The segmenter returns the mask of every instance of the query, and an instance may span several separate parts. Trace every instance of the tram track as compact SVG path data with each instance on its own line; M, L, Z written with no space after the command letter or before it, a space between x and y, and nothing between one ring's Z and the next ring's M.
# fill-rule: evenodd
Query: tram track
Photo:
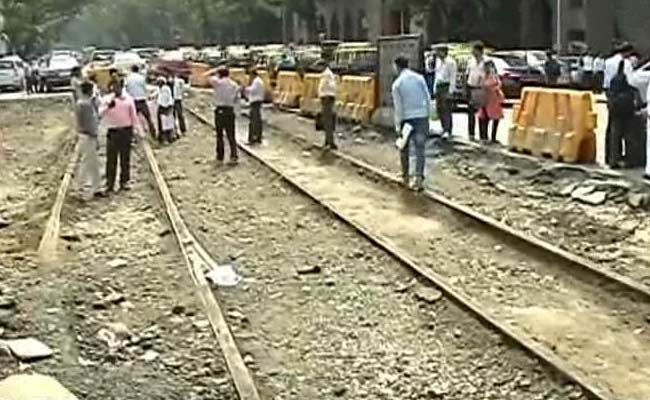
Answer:
M314 144L286 133L280 133L274 128L274 137L268 146L253 149L240 143L241 148L372 241L444 291L464 308L581 387L591 399L644 398L643 381L647 376L642 367L647 358L642 349L647 339L638 331L644 322L645 307L648 297L646 289L625 278L607 273L581 258L529 237L434 193L427 192L426 199L406 193L388 195L352 186L360 180L396 189L396 178L340 152L329 153L319 157L303 153L315 152ZM446 233L457 237L460 229L477 230L484 236L486 228L491 231L489 240L480 240L475 251L490 262L485 265L477 265L462 251L450 251L454 246L447 247L445 259L463 266L456 271L440 270L426 258L436 255L407 244L419 238L405 231L406 225L398 223L391 232L382 231L380 221L374 223L364 215L370 212L370 206L359 203L352 206L342 204L336 196L353 189L359 198L367 195L381 199L390 204L405 196L415 204L417 218L412 220L422 224L413 230L425 237L432 235L436 244L445 244L445 236L423 219L432 206L424 203L436 203L449 211L434 210L433 216L448 220L456 214L462 215L462 223ZM516 296L503 296L518 280L511 278L499 283L504 274L498 273L514 262L518 262L523 287L514 291ZM339 182L343 189L329 194L330 188L313 183L319 179L325 179L328 168L340 179L357 177L351 182ZM530 320L556 318L563 321L572 317L581 317L568 326L550 326L548 330ZM374 217L393 226L392 219L399 217L398 210L379 210ZM620 350L623 356L618 360L615 349L607 353L605 342L619 340L628 340ZM574 332L575 325L590 323L598 334L590 338L587 331ZM501 296L482 296L480 291L493 292L496 284L502 286L495 291ZM209 127L210 122L191 108L191 113ZM481 280L473 287L462 282L465 278ZM601 290L613 298L598 299L595 291ZM625 375L629 371L633 382L641 384L629 386ZM548 284L547 278L561 280L558 284ZM601 365L588 365L591 357ZM609 365L611 372L603 372L603 365ZM338 174L338 170L347 169L347 174ZM291 147L291 151L284 151L281 147ZM542 304L525 304L535 300ZM463 246L456 238L454 245ZM634 364L642 368L634 371ZM560 331L554 336L553 329Z

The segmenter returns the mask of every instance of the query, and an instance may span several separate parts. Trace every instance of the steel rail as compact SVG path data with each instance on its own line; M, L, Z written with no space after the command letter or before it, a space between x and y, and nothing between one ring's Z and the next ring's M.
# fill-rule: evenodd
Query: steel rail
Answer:
M541 361L547 366L570 382L576 384L590 400L617 400L611 393L598 387L582 372L552 352L546 347L525 336L511 328L491 313L482 308L479 304L453 287L446 278L420 264L391 240L354 221L346 216L344 212L331 202L322 199L299 182L285 175L280 169L260 155L255 149L238 141L238 147L247 154L268 168L302 193L323 207L338 219L350 226L372 243L395 259L438 288L451 300L456 304L478 318L483 324L494 331L499 333L530 355ZM381 180L387 181L392 185L398 183L398 179L374 167L353 158L338 151L330 152L352 166L365 170ZM433 200L484 223L490 219L464 206L458 205L452 201L432 192L424 193ZM214 129L214 124L192 108L186 107L189 113L206 126ZM319 147L305 139L292 137L300 142L305 143L312 147ZM517 233L514 229L509 228L507 232ZM277 131L282 128L272 127Z

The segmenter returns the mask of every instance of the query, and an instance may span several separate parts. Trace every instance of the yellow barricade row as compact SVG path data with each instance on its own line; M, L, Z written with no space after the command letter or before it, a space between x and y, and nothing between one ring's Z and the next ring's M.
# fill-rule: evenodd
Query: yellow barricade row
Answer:
M299 107L303 89L303 80L297 72L289 71L279 71L277 78L276 88L273 98L274 103L280 106L290 108L295 108Z
M209 87L209 79L210 73L213 69L209 64L201 63L196 63L192 62L194 63L190 63L190 72L191 70L189 81L190 85L194 87L205 88Z
M321 75L316 73L306 73L303 79L303 88L300 100L300 109L302 114L313 117L317 115L320 111L320 101L318 95L318 89Z
M514 108L513 122L509 134L509 148L514 151L529 153L536 156L547 156L553 159L571 163L593 163L596 158L596 138L595 131L597 124L597 116L593 108L594 103L592 93L572 90L545 88L525 88L519 105Z
M341 79L339 94L337 101L337 110L338 114L341 118L356 122L365 123L369 123L376 108L377 98L376 79L371 76L343 76Z
M104 67L96 67L90 70L88 73L89 76L94 76L97 85L101 92L107 92L110 81L111 80L110 76L110 72L111 67L108 66Z
M230 68L229 70L230 78L236 82L241 86L248 86L250 83L250 77L246 69L242 68Z

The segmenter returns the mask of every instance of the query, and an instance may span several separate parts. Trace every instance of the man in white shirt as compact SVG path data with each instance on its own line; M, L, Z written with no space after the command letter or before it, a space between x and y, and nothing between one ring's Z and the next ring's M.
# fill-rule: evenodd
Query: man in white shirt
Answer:
M483 106L483 93L482 84L484 76L484 65L485 61L484 54L484 46L482 42L476 42L473 46L472 53L467 66L467 86L468 108L468 132L470 140L474 140L475 136L476 118L477 111Z
M139 66L135 65L131 67L131 72L127 77L125 83L125 91L133 98L136 107L137 113L145 118L149 132L152 137L155 137L156 133L152 120L148 105L147 103L148 93L146 85L146 79L140 72Z
M264 83L261 77L259 77L257 69L253 68L251 71L251 77L252 81L250 86L246 90L246 94L250 105L249 130L248 142L252 145L260 144L262 142L263 128L263 122L261 112L263 102L264 102L266 90Z
M174 101L171 87L165 79L160 77L157 81L158 89L157 100L158 112L157 110L158 121L158 128L159 132L158 139L162 145L166 140L170 144L173 140L173 125L171 130L167 127L163 127L163 119L168 119L171 115L173 119L174 105Z
M628 43L624 43L617 47L614 55L608 58L605 62L604 82L603 86L608 99L608 121L606 129L606 148L611 148L611 144L614 140L612 129L612 117L611 102L612 100L609 92L612 79L617 75L619 66L621 62L624 62L624 73L626 76L628 83L633 81L633 68L631 63L627 57L633 50L633 47ZM605 160L608 165L611 165L616 161L611 159L612 152L608 151L607 150Z
M319 84L318 93L321 103L321 120L323 128L325 132L325 143L324 148L337 149L334 136L336 117L334 109L338 86L336 76L332 71L328 64L323 72L322 72Z
M181 135L186 135L186 125L184 115L183 101L185 89L185 82L178 74L174 74L173 79L173 85L174 111L174 118L178 120L178 124Z
M457 66L456 62L453 58L448 56L448 47L443 45L437 48L437 53L435 69L435 79L434 90L436 101L436 106L443 130L443 133L447 136L451 136L453 125L452 121L453 103L453 97L455 90L457 71Z
M210 77L210 83L214 91L215 120L216 136L216 141L217 163L223 163L225 154L224 141L224 131L229 143L231 157L230 158L230 164L237 164L238 160L238 154L236 138L235 134L236 130L235 119L235 107L238 105L241 94L241 88L235 81L231 79L228 68L224 67L220 67L217 71L217 77Z

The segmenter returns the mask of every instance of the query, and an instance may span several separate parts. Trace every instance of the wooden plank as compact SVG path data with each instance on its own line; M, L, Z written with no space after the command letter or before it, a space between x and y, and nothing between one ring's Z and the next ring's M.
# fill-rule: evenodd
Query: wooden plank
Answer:
M38 251L41 261L47 264L56 261L58 255L57 250L60 225L61 210L65 200L80 153L80 143L76 141L72 156L67 166L59 188L41 239L39 244Z
M250 372L244 362L224 316L223 312L210 287L204 275L204 271L211 269L216 264L209 254L192 234L181 217L170 191L163 177L149 143L145 140L142 141L148 163L163 201L167 214L173 229L190 275L194 283L197 293L203 304L214 334L219 344L234 384L241 400L259 400L260 397Z

